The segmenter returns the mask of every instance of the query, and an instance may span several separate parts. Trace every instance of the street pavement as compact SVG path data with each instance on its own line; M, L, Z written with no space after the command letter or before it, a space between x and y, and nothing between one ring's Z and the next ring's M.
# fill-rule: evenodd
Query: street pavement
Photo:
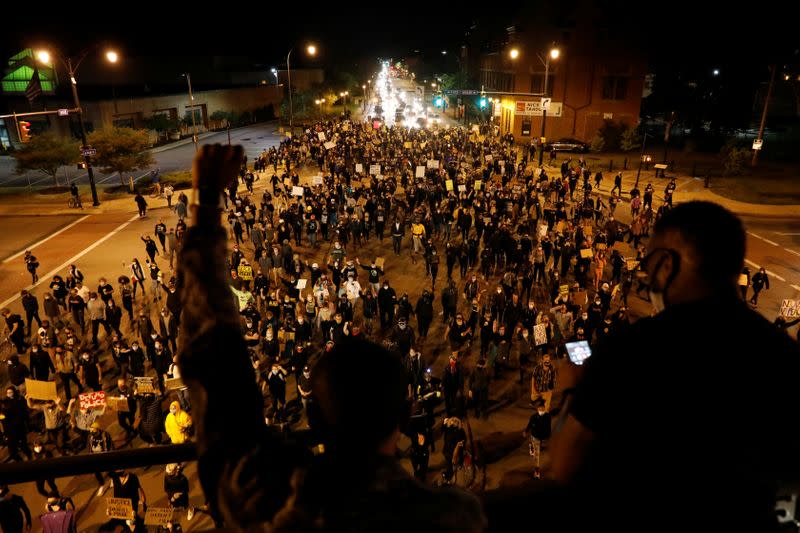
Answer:
M283 135L278 132L278 121L270 121L249 126L232 129L230 133L232 143L241 145L245 148L248 160L252 160L260 154L263 149L279 145ZM195 151L193 143L183 140L174 146L168 145L152 150L156 164L149 168L136 171L132 174L135 180L148 174L152 169L159 168L161 174L179 170L186 170L190 168L193 155ZM0 187L21 187L34 186L52 186L51 178L39 172L28 172L22 175L15 174L15 160L11 157L0 157ZM78 170L75 166L61 167L58 173L59 180L62 185L76 179L78 184L88 184L88 175L85 170ZM228 142L227 131L205 133L199 136L199 145L219 143L224 144ZM94 168L95 182L98 186L120 184L119 174L107 175Z
M67 264L74 262L85 273L89 287L95 287L99 277L104 276L115 285L119 274L129 275L128 265L134 256L142 262L146 256L140 236L153 233L154 226L161 217L169 227L175 226L176 216L166 208L164 200L148 200L152 208L144 220L138 219L132 199L107 201L99 210L86 210L81 217L59 217L45 223L43 217L18 217L12 220L0 218L0 240L1 260L13 257L0 265L0 307L8 305L16 312L21 312L18 294L30 281L21 257L13 258L14 254L29 248L39 258L41 282L30 289L39 299L48 288L51 272L65 273ZM800 253L800 218L780 219L768 216L746 216L744 221L748 230L748 263L763 265L771 272L771 289L762 294L759 309L769 320L775 319L782 298L800 298L800 272L798 268ZM496 405L488 420L470 420L477 439L501 432L508 435L520 434L531 412L526 400L529 383L519 386L516 382L516 370L509 370L500 380L493 382L490 396ZM400 294L407 291L413 304L427 283L421 281L422 264L413 265L407 254L398 258L391 253L388 238L382 243L373 237L364 247L350 252L364 261L380 255L386 257L386 276ZM86 475L58 480L59 488L74 498L79 509L79 530L91 529L104 521L104 502L95 495L96 484L92 475ZM532 465L525 446L520 446L487 469L486 481L488 489L529 476ZM421 342L424 357L436 376L441 373L447 358L445 327L437 316L426 341ZM137 469L151 505L163 505L163 467L155 466L149 469ZM247 131L235 138L247 144L248 154L256 154L276 139L276 135L256 135L257 131ZM13 488L25 497L35 516L42 510L44 499L36 493L32 482ZM691 180L680 180L675 196L676 203L698 196ZM191 503L196 507L203 503L193 463L186 468L192 484ZM650 304L632 295L630 305L633 316L650 314ZM209 529L212 525L206 515L200 514L189 525L183 520L184 530ZM327 244L317 251L301 248L304 257L311 261L325 259ZM191 145L166 151L176 158L190 158L195 149ZM443 466L441 442L437 442L437 452L431 455L431 471ZM618 205L616 215L623 223L630 220L628 204ZM112 434L120 445L125 445L115 420L108 418ZM655 185L657 206L666 181L651 180ZM171 272L165 257L157 260L168 278ZM614 176L607 176L600 193L606 195ZM49 232L64 230L49 241L37 245ZM626 172L623 189L629 191L633 176ZM266 183L266 178L255 183L257 197ZM301 174L303 182L316 172L309 169ZM123 333L130 332L127 317L123 317ZM435 290L440 291L445 275L442 271ZM148 300L148 308L153 314L159 305ZM472 365L477 357L474 350L466 365ZM401 449L408 448L408 441L402 440ZM548 168L551 175L558 169ZM132 444L142 446L141 440Z

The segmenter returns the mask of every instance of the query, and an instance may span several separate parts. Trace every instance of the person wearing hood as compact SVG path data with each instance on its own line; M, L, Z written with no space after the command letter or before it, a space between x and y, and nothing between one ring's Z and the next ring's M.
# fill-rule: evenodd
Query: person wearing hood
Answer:
M189 481L182 471L181 465L174 463L166 465L163 487L170 505L174 509L187 510L187 520L191 522L195 513L195 509L189 505Z
M20 361L19 355L13 353L7 360L7 369L10 383L19 389L24 390L25 380L31 377L30 369L25 364Z
M3 428L9 453L9 457L13 460L18 461L22 460L19 454L20 449L30 461L31 457L31 451L27 439L27 434L29 430L29 414L26 402L19 393L16 387L12 385L6 389L6 398L0 402L0 414L4 415L3 424Z
M190 435L192 423L193 423L190 415L182 409L178 401L174 401L170 403L169 412L166 417L164 425L167 434L173 444L181 444L187 441Z

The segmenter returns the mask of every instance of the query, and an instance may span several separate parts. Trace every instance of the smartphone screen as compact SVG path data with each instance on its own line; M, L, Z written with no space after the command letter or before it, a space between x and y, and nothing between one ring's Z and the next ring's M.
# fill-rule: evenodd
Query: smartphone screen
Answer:
M580 341L564 343L566 348L571 362L577 365L582 365L585 360L591 355L591 349L587 340Z

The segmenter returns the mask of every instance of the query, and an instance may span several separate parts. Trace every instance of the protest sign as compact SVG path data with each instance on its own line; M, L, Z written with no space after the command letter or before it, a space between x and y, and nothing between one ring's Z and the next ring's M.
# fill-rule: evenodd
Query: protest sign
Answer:
M385 258L383 257L377 257L375 261L376 266L382 270L384 270L385 260Z
M144 521L145 525L158 526L169 526L172 522L174 508L170 507L148 507L146 512Z
M796 300L784 299L781 304L780 316L790 319L794 319L800 317L800 300Z
M412 147L412 143L410 141L406 141L405 143L404 141L404 148L409 149Z
M106 398L108 407L113 410L119 412L129 412L129 407L127 399L123 397L117 397L111 396Z
M329 150L335 147L337 143L330 141L324 144L325 149Z
M474 184L474 188L477 192L477 190L481 190L482 186L482 180L475 180Z
M639 261L634 258L625 258L626 267L628 271L632 271L637 269L640 263Z
M26 378L25 383L27 397L37 400L58 400L57 388L55 382L34 380Z
M581 249L580 252L580 257L583 259L592 259L593 255L592 250L590 249Z
M596 245L596 249L599 251L603 251L607 249L607 245L604 243L597 243Z
M187 387L183 382L181 378L177 377L178 378L169 378L164 381L166 391L179 390Z
M748 286L748 276L745 274L740 274L738 281L738 285L741 286Z
M87 411L93 409L103 409L106 405L106 395L104 391L97 391L99 392L84 393L79 395L79 406L81 411Z
M326 141L326 136L324 132L318 132L318 139L321 141Z
M459 184L457 188L459 192L466 192L466 185L462 184Z
M424 178L425 176L425 166L417 166L416 168L415 177L418 178Z
M363 165L359 163L358 162L355 166L355 172L358 173L363 173Z
M453 181L451 180L446 180L445 185L446 183L446 190L449 191L453 191Z
M534 340L536 347L547 343L546 326L543 324L538 324L534 326Z
M377 164L372 164L374 165L370 165L369 174L374 175L380 174L381 170L381 165Z
M312 177L312 184L316 186L321 185L323 185L323 178L321 175L317 175Z
M298 279L297 282L296 287L298 290L302 290L306 288L308 280L306 279Z
M569 291L569 286L568 284L564 284L559 286L559 296L562 297L568 295Z
M297 186L293 186L292 191L292 196L303 196L303 187Z
M140 394L149 393L155 393L156 391L154 384L154 378L150 377L134 377L134 386L136 393Z
M125 520L133 519L134 513L132 506L131 499L125 498L114 498L110 497L106 499L106 515L110 518Z

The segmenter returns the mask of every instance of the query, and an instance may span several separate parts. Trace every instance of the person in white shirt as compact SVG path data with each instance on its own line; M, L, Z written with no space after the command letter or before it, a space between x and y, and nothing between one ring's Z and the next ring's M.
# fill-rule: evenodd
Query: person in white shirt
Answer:
M345 284L345 291L347 299L349 300L355 310L357 299L360 297L361 287L358 281L353 278L352 276L348 276L348 280Z

